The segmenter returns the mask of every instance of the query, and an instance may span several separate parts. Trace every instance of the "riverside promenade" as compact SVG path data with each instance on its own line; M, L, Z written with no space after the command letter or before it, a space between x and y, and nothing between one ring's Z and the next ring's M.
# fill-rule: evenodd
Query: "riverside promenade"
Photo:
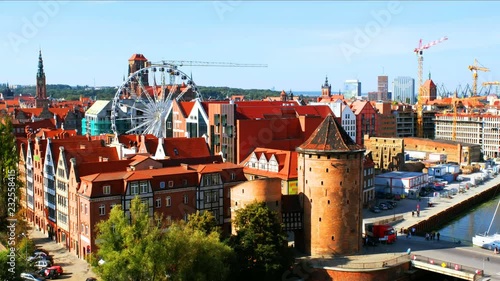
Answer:
M322 257L307 258L315 268L350 271L356 272L379 270L409 262L415 256L431 257L441 261L453 262L463 264L465 270L473 271L480 269L484 271L485 280L500 280L500 255L495 255L492 251L472 246L471 241L458 241L454 238L441 236L439 240L425 240L425 233L438 230L444 224L461 213L469 210L475 206L492 198L500 193L500 175L495 178L489 179L476 187L472 187L464 192L444 198L437 198L423 197L419 199L403 199L397 202L397 206L391 210L384 210L379 213L373 213L367 209L363 210L363 223L387 223L393 225L398 234L398 240L391 245L381 244L374 246L364 246L360 254L348 256ZM405 230L415 228L416 235L409 238L405 233L401 233L401 229ZM452 183L446 187L445 191L454 187L458 188L459 183ZM416 211L412 217L412 212L417 210L419 204L420 213L418 217ZM378 203L388 201L387 199L378 199ZM428 202L433 202L432 206L428 206Z

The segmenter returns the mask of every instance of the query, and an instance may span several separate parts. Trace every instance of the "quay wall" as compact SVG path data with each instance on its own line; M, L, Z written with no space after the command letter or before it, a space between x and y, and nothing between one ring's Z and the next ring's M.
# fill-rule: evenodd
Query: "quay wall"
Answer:
M459 216L461 214L470 210L476 206L489 200L497 196L500 192L500 183L486 189L475 195L468 198L461 202L455 204L433 215L428 218L417 223L411 226L415 228L416 235L423 236L428 232L435 231L447 223L452 219Z

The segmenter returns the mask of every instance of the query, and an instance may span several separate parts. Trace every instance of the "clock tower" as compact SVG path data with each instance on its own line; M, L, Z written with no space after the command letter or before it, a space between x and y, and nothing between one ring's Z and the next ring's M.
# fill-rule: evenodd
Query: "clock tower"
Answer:
M48 106L49 102L47 98L46 91L46 79L45 74L43 68L43 61L42 57L41 50L39 52L39 56L38 69L36 77L36 88L35 103L35 107L38 108Z

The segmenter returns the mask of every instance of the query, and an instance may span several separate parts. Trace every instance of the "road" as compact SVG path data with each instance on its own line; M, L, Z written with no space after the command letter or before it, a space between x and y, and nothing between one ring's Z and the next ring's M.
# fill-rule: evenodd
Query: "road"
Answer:
M53 257L55 265L60 265L63 267L64 273L59 279L67 280L84 281L89 277L94 277L96 276L92 271L90 267L86 261L80 259L74 254L66 250L64 246L55 242L51 240L45 235L41 232L36 230L29 231L29 236L35 243L39 247L48 251Z

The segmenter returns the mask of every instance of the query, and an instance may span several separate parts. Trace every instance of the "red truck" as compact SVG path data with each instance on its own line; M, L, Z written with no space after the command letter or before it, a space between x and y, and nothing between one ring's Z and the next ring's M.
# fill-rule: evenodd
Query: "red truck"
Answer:
M376 241L389 244L394 243L397 239L397 234L393 227L391 225L387 224L378 224L369 223L365 224L365 234L367 238L370 238Z

